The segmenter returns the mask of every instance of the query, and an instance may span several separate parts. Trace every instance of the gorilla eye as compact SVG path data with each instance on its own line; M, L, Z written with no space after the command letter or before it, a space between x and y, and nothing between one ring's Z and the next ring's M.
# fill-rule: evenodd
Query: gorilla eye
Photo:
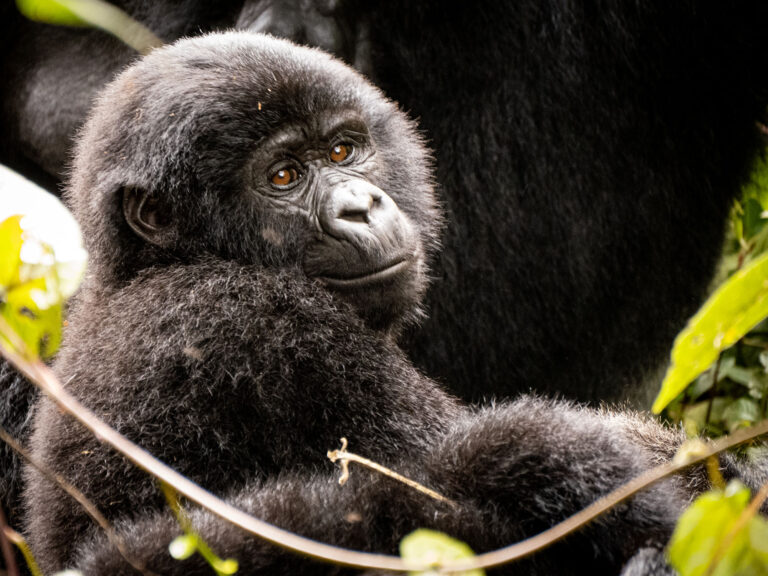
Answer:
M352 145L347 143L343 143L334 145L330 150L329 156L331 161L335 163L341 163L352 155L354 149Z
M270 180L271 184L277 187L286 187L295 183L301 176L300 172L295 167L283 167L272 173Z

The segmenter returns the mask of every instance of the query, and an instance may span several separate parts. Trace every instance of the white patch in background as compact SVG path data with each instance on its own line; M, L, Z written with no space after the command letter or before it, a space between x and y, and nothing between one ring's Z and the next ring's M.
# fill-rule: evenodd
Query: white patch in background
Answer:
M63 296L68 297L73 293L79 284L85 269L87 254L83 246L81 233L78 224L72 215L56 197L25 178L0 164L0 222L14 215L23 215L21 226L25 233L25 239L21 254L27 273L32 276L38 266L51 266L55 261L60 284L59 289ZM24 281L25 271L23 267L21 273Z

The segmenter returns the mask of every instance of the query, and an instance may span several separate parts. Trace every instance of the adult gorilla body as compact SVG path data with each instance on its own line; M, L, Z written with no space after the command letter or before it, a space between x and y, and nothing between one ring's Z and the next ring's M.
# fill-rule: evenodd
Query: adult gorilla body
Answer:
M457 534L481 551L531 535L587 505L617 485L671 455L683 437L649 420L527 398L483 409L465 407L412 367L392 338L417 313L425 282L427 257L434 248L440 223L425 151L410 122L359 75L322 53L251 33L189 39L155 52L123 73L104 93L80 139L68 198L82 226L91 258L89 274L75 305L55 370L71 391L110 424L194 480L284 527L338 544L391 552L401 537L416 526L431 526ZM97 441L44 399L36 412L31 444L35 456L79 487L120 529L132 554L153 571L190 574L208 567L170 562L166 550L171 519L153 481ZM655 562L683 505L707 484L704 473L695 471L651 490L525 566L530 574L616 573L640 548L650 546ZM92 575L132 572L101 538L81 508L30 467L25 492L28 537L45 572L76 565ZM429 501L410 489L362 473L349 488L334 487L324 453L347 435L355 449L436 489L456 502L455 507ZM238 557L247 573L318 574L318 566L241 537L204 514L196 516L205 535L221 552ZM742 473L753 487L768 477L764 464L748 469L729 456L724 462L727 476Z
M726 212L758 142L755 122L765 110L768 77L760 73L768 56L768 39L763 31L768 6L758 0L740 3L738 9L706 2L585 3L528 1L520 3L364 2L151 2L128 0L119 4L168 40L207 29L232 26L284 35L328 48L362 69L419 120L436 152L438 176L450 218L444 248L436 267L438 279L428 297L429 320L408 338L408 348L418 364L465 397L510 393L531 388L586 400L647 399L656 386L644 387L642 379L657 372L677 331L699 303L720 247ZM94 31L59 29L26 22L7 8L4 16L3 161L47 179L60 178L74 130L83 121L92 95L134 56L116 41Z

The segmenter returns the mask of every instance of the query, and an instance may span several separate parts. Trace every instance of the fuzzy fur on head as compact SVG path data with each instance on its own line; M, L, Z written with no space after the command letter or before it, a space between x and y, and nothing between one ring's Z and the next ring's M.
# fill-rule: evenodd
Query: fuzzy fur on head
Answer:
M269 212L247 186L247 163L260 142L289 121L311 125L317 114L352 109L367 125L376 150L377 169L368 179L388 194L416 228L428 260L434 253L442 226L442 214L433 190L432 161L413 122L358 73L324 53L266 36L243 33L226 33L181 41L157 50L126 70L102 93L79 139L67 198L82 227L91 259L90 286L109 290L125 284L141 270L156 265L192 261L207 253L236 261L283 268L300 262L308 234L297 218ZM130 229L123 216L121 204L123 190L135 188L147 191L175 224L167 246L158 247L145 242ZM426 275L422 272L420 294L424 292Z

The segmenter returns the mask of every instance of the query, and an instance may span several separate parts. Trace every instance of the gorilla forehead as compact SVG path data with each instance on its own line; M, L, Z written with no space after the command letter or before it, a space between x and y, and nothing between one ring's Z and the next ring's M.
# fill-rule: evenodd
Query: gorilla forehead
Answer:
M76 187L94 192L112 179L122 185L161 188L167 193L174 187L193 179L207 188L216 187L221 193L238 187L238 175L255 145L288 123L304 127L309 135L331 116L341 113L358 115L385 151L381 159L393 173L411 173L410 182L417 195L430 178L428 167L432 164L412 123L383 94L352 69L323 52L264 35L239 32L231 32L183 40L156 50L124 71L101 95L79 140L75 164L88 162L91 173L99 171L101 182L82 182Z
M123 74L103 97L112 104L119 101L119 108L106 111L111 117L136 118L149 143L162 144L178 133L196 133L196 143L206 139L221 139L231 145L239 138L257 141L273 132L288 120L311 128L315 126L320 114L344 110L356 110L368 124L382 125L391 114L393 105L354 71L323 53L313 49L300 47L268 36L244 33L228 33L181 41L158 50Z

